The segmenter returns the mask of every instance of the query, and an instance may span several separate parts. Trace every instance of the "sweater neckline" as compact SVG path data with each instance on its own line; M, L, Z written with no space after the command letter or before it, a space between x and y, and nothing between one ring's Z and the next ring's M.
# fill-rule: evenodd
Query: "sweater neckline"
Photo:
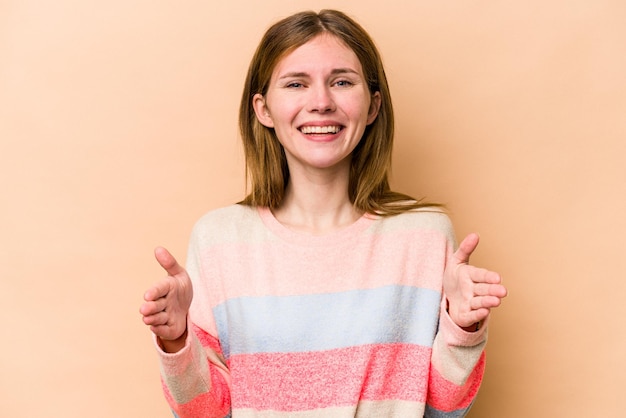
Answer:
M356 239L364 231L372 225L376 218L375 216L368 214L364 214L353 223L339 230L324 234L318 235L292 230L278 221L272 212L268 207L258 207L258 213L266 227L273 233L280 238L290 243L303 246L324 246L333 245L350 240Z

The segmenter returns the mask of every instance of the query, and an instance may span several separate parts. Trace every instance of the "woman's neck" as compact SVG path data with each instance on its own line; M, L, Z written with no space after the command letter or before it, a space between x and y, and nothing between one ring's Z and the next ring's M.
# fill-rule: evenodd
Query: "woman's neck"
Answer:
M305 176L292 173L286 189L284 198L279 208L274 210L274 215L278 221L287 227L294 230L318 235L333 232L344 228L354 223L361 217L362 213L355 209L348 195L348 175L328 176L318 176L309 174Z

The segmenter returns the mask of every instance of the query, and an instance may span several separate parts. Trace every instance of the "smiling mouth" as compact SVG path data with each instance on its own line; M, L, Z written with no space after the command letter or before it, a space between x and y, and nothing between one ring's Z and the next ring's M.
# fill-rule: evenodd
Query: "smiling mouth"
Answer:
M299 129L303 134L335 134L341 131L344 128L341 126L304 126Z

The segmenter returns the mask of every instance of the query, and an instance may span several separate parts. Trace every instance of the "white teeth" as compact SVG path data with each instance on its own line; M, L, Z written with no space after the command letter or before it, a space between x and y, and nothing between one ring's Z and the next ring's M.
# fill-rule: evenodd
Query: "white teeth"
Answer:
M340 126L305 126L300 129L302 133L307 134L316 134L335 133L339 132L341 128Z

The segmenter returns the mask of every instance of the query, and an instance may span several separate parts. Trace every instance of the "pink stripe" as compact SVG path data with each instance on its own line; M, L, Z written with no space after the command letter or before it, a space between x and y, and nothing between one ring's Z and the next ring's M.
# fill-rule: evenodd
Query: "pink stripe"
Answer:
M371 289L391 284L408 285L440 291L442 274L448 249L444 235L437 231L421 230L388 234L366 235L352 245L349 250L351 261L346 263L345 252L335 247L321 248L295 247L280 243L269 244L261 242L224 244L201 257L202 270L212 277L228 277L228 281L216 281L208 284L204 291L209 295L214 306L227 299L245 296L265 296L270 292L275 296L301 294L304 288L309 293L331 293L359 289ZM236 271L220 270L225 266L236 266ZM398 260L391 264L386 261L391 259ZM214 261L221 260L218 267ZM329 279L320 281L321 276ZM254 276L254 282L249 281Z
M205 331L201 328L194 324L192 324L192 330L198 338L201 344L205 348L210 348L221 356L222 352L219 340Z
M390 399L425 402L431 350L425 347L403 344L362 346L321 352L236 355L229 360L233 386L239 389L232 394L233 408L270 409L280 411L301 411L333 406L356 405L359 400L377 401Z
M456 385L447 380L436 370L431 370L429 386L429 397L427 403L432 407L441 411L447 412L468 407L476 395L480 387L485 368L485 353L484 351L474 369L463 386Z

